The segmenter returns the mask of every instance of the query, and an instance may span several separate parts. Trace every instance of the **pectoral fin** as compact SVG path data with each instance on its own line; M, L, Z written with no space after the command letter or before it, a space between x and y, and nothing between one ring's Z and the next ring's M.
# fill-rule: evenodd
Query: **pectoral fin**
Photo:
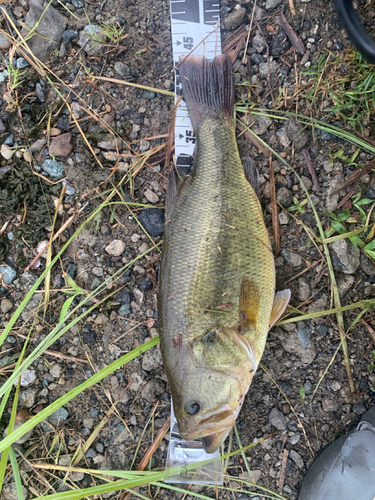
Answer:
M287 290L280 291L275 294L274 302L273 305L270 318L270 330L274 324L278 321L284 312L289 302L291 297L291 293L290 289L285 289Z
M256 329L257 324L259 307L260 303L260 295L258 287L254 283L248 279L244 278L241 285L241 291L239 305L240 318L239 319L240 325L240 329L241 333L245 333L251 328Z

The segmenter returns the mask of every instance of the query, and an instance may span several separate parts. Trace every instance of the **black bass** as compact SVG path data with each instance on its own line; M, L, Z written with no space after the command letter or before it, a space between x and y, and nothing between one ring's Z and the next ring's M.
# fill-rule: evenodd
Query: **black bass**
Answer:
M173 398L173 405L181 436L187 440L202 439L205 450L211 454L218 448L232 428L263 353L269 328L284 311L290 295L288 290L275 295L275 277L274 258L257 194L258 172L249 159L242 165L236 142L234 120L234 91L231 61L227 56L220 56L209 62L203 57L191 56L181 64L180 71L184 96L196 138L196 148L192 176L182 179L174 169L170 174L166 204L166 219L161 268L159 280L158 319L162 355Z

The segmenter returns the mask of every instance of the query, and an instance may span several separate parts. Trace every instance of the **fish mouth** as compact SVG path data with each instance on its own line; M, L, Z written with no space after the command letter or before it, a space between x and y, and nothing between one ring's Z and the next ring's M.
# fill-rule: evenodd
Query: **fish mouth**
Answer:
M204 449L207 454L211 454L215 452L223 442L229 433L231 429L232 428L229 428L213 434L203 437L202 442Z
M190 441L198 439L202 439L204 448L207 453L214 453L230 431L235 422L235 412L229 404L226 404L218 410L204 416L199 422L194 430L184 432L180 429L180 434L186 441Z

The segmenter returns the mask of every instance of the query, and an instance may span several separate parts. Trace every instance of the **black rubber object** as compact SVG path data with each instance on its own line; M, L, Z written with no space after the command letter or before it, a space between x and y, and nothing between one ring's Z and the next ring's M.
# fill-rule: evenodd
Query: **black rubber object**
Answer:
M358 50L370 63L375 64L375 40L368 34L363 25L362 25L354 8L351 0L334 0L335 7L343 26L352 42Z

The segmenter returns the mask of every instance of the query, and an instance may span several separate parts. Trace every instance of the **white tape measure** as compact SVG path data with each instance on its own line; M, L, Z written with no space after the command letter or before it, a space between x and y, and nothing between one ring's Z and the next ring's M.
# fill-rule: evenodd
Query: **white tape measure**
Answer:
M208 59L212 59L217 55L221 54L220 19L220 0L171 0L171 22L174 65L179 65L180 56L185 56L191 53L195 55L204 55ZM188 170L192 164L192 157L195 145L195 138L193 134L185 103L180 101L176 114L175 137L175 149L176 165L183 170ZM181 92L181 82L178 68L175 72L175 101Z

